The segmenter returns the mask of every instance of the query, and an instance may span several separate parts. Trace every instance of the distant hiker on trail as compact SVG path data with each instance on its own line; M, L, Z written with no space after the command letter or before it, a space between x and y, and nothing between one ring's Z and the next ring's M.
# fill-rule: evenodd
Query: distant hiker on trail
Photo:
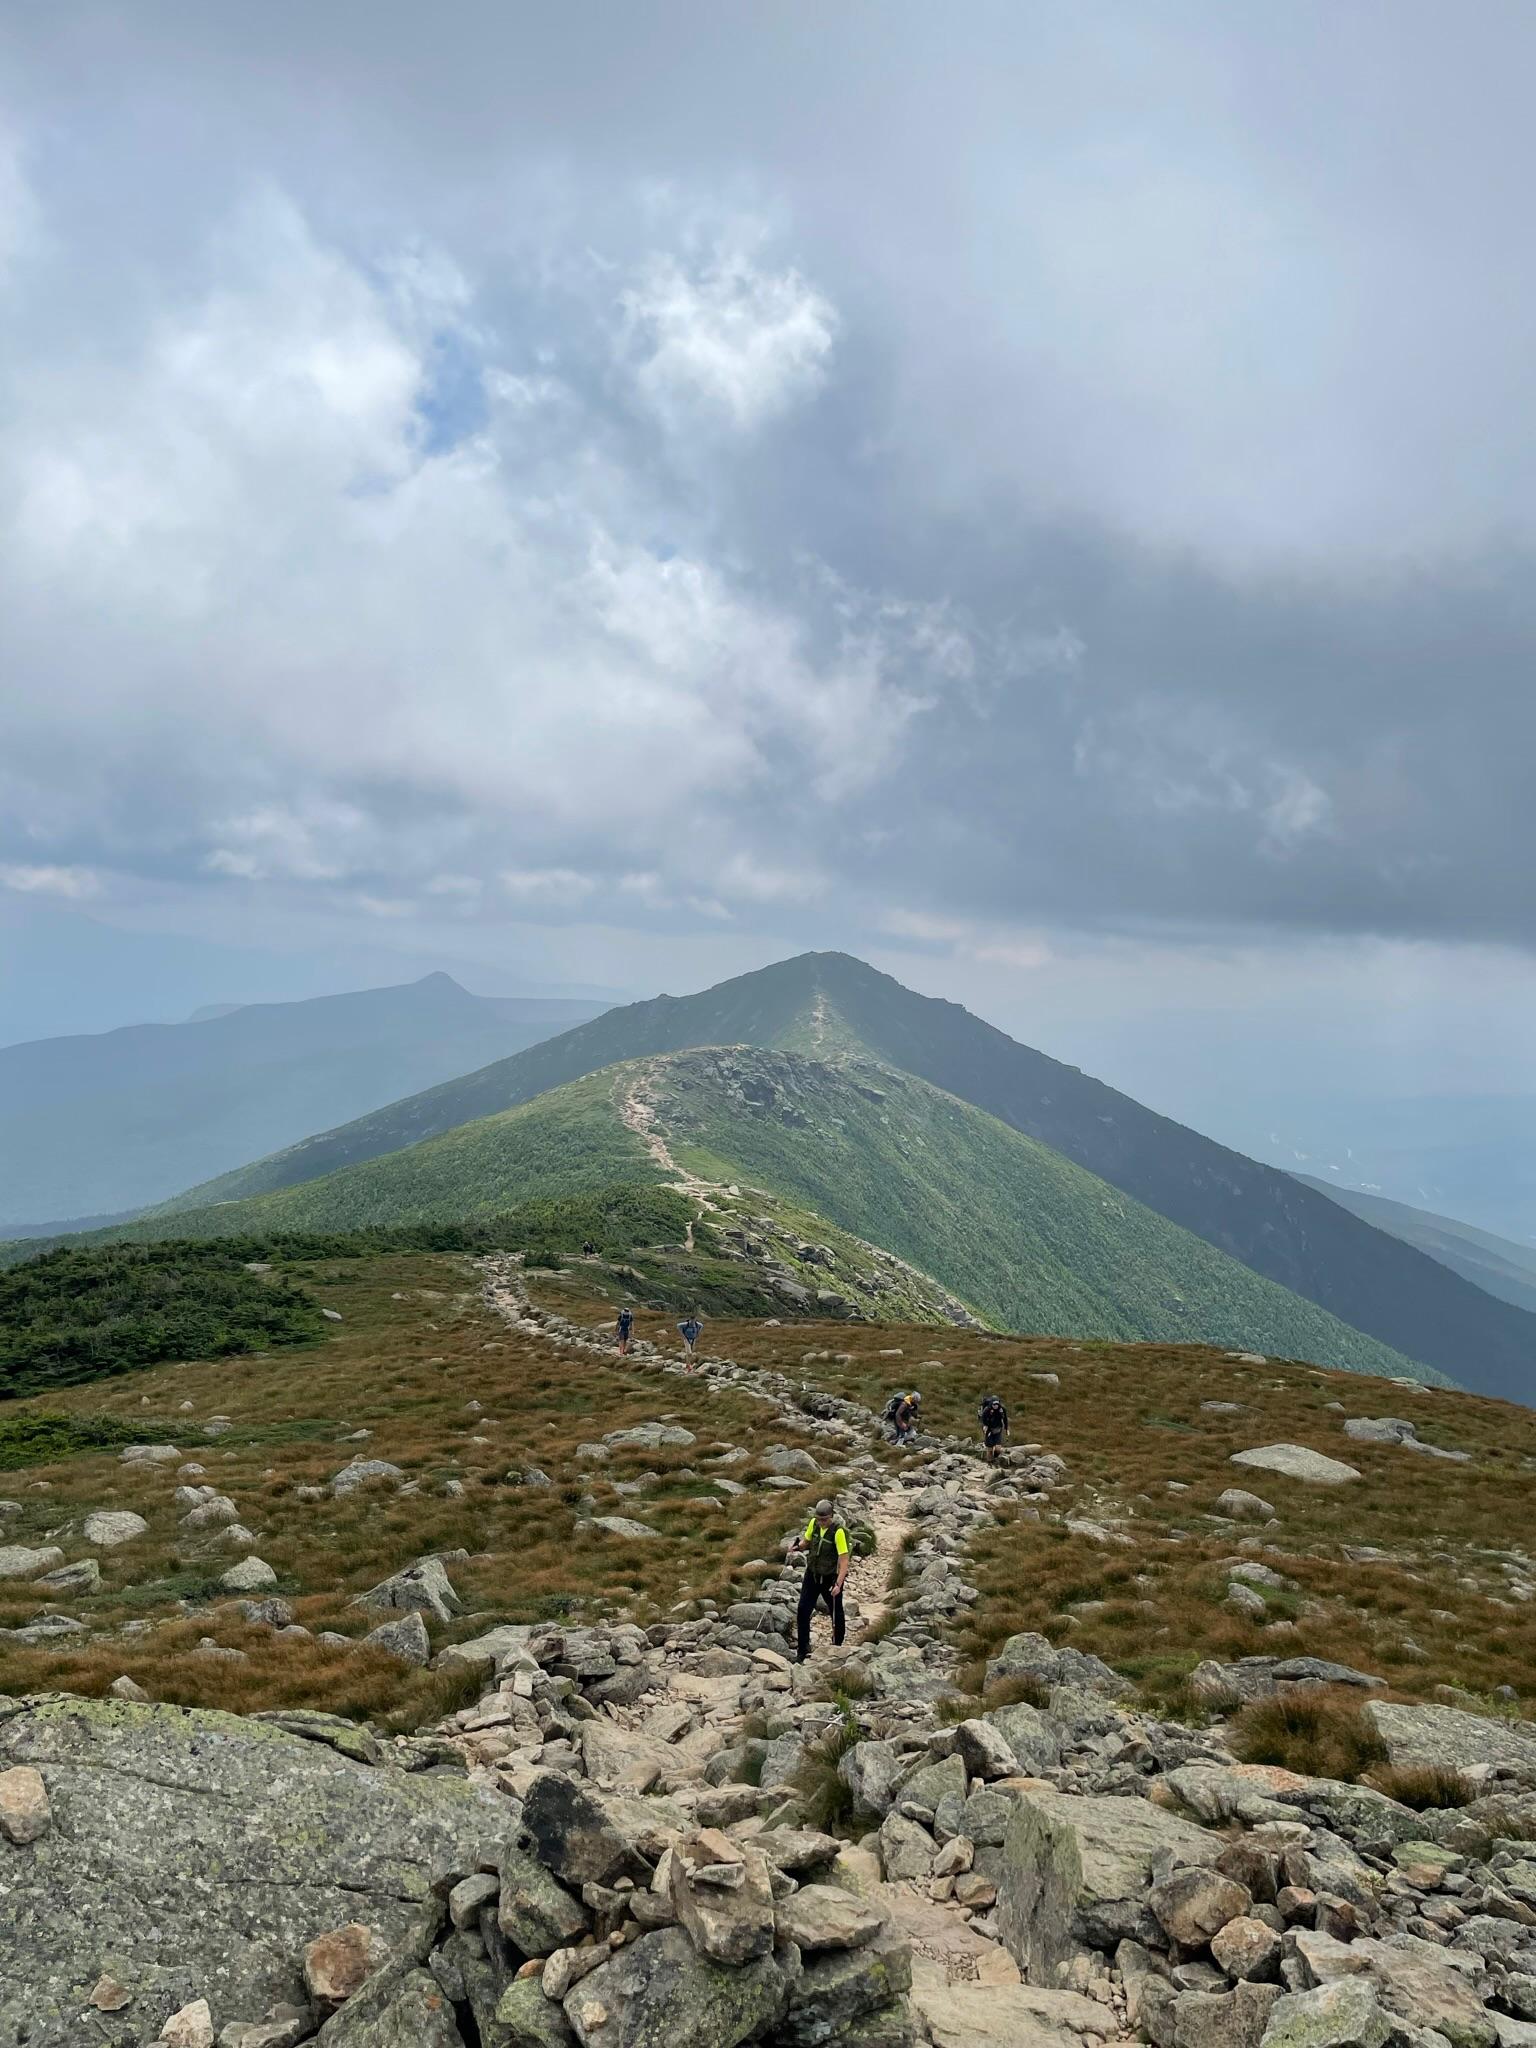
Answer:
M792 1544L790 1553L807 1552L807 1562L797 1612L797 1662L804 1663L809 1655L811 1617L818 1603L824 1602L832 1618L834 1646L844 1643L846 1626L843 1602L843 1590L852 1561L848 1537L829 1498L818 1501L803 1534Z
M899 1446L910 1444L914 1439L920 1421L921 1393L914 1391L893 1396L886 1409L886 1419L892 1423L894 1430L894 1441Z
M620 1356L628 1354L631 1340L634 1320L633 1311L625 1306L618 1313L616 1321L617 1348Z
M683 1339L688 1363L687 1370L692 1371L692 1362L697 1341L702 1332L703 1326L696 1312L677 1326Z
M995 1394L990 1394L983 1398L979 1411L979 1416L987 1462L996 1464L1000 1459L1003 1443L1009 1432L1008 1412L1000 1397Z
M585 1257L590 1258L594 1257L598 1248L593 1240L588 1239L583 1242L582 1250Z

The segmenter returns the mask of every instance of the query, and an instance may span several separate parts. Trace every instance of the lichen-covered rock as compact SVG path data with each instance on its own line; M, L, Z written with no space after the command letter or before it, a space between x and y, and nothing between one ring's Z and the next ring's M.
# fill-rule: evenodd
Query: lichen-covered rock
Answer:
M1392 2029L1371 1988L1357 1978L1346 1978L1310 1991L1282 1996L1275 2004L1261 2040L1261 2048L1384 2048Z
M883 1913L836 1884L814 1884L801 1887L778 1905L776 1916L778 1938L795 1944L805 1955L829 1949L853 1949L872 1941L886 1922Z
M363 1638L364 1645L384 1652L418 1668L424 1667L430 1662L431 1648L425 1623L419 1611L411 1610L377 1626Z
M1146 1902L1170 1939L1183 1948L1195 1949L1203 1946L1229 1922L1247 1913L1253 1901L1245 1887L1212 1867L1191 1866L1177 1870L1150 1888Z
M501 1881L498 1921L501 1930L520 1953L528 1958L545 1958L564 1946L580 1941L589 1924L585 1909L537 1860L510 1846L502 1852L499 1864Z
M1536 1771L1536 1728L1443 1706L1416 1706L1371 1700L1363 1711L1386 1747L1390 1761L1395 1765L1465 1768L1481 1765L1512 1765Z
M25 2024L28 2048L75 2048L79 2013L105 1970L133 1994L122 2012L92 2014L93 2040L102 2048L141 2048L147 2011L160 2016L203 1996L219 2015L258 2015L281 2003L308 2004L301 1970L305 1946L319 1930L364 1920L392 1952L403 1949L440 1915L432 1884L444 1873L462 1874L496 1852L506 1831L505 1802L458 1777L372 1768L272 1725L221 1713L111 1700L47 1697L0 1708L0 1768L34 1767L46 1777L53 1826L5 1869L5 1967L0 1972L0 2042L11 2048ZM433 2037L403 2036L415 2048Z
M884 1928L868 1943L853 1950L830 1951L806 1961L789 1986L788 2010L774 2037L776 2048L843 2048L843 2044L857 2041L859 2023L886 2013L900 2019L900 2002L912 1983L911 1952L906 1940L891 1928Z
M668 1895L677 1919L701 1955L720 1963L737 1967L767 1953L773 1946L775 1930L774 1900L767 1862L755 1847L738 1845L716 1829L700 1829L673 1846L670 1856Z
M1212 1865L1222 1846L1221 1839L1141 1798L1070 1796L1031 1790L1016 1797L1004 1836L998 1878L998 1922L1003 1941L1028 1982L1048 1985L1056 1982L1055 1971L1085 1944L1107 1950L1125 1937L1159 1944L1162 1937L1146 1902L1154 1859L1170 1849L1188 1861Z
M143 1516L127 1510L108 1510L93 1512L85 1517L80 1530L85 1540L100 1547L114 1547L146 1533L149 1525Z
M439 1558L430 1556L418 1560L369 1590L354 1597L349 1604L384 1612L424 1611L445 1624L462 1611L462 1605Z
M1339 1485L1357 1480L1362 1476L1356 1468L1302 1445L1291 1443L1276 1443L1233 1454L1230 1461L1241 1466L1274 1471L1310 1484Z
M539 1980L532 1977L517 1980L504 1991L496 2007L494 2019L501 2032L497 2038L508 2048L576 2048L576 2037L562 2007L547 1997Z
M762 2032L782 2013L787 1999L784 1981L771 1956L760 1956L739 1969L720 1966L699 1955L682 1929L669 1928L645 1936L619 1951L570 1990L564 2001L565 2013L584 2048L732 2048Z

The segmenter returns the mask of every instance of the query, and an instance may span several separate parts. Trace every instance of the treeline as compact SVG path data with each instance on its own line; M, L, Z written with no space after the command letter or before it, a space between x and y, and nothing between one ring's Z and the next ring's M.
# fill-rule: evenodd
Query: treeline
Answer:
M168 1359L210 1358L315 1341L325 1329L320 1311L307 1294L287 1280L250 1273L227 1245L166 1244L59 1248L0 1276L0 1397L15 1397L137 1369Z

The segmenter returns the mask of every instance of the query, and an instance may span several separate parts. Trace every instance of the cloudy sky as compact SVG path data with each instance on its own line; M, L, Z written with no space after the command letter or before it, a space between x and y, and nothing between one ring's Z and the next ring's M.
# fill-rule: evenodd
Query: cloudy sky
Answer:
M443 964L474 986L683 990L805 946L845 946L1213 1128L1265 1100L1536 1090L1532 774L1536 721L1536 286L1528 233L1536 15L1520 4L1007 4L506 5L61 3L0 14L0 926L17 961L110 959L92 994L27 1011L35 1029L104 1025L173 1008L168 947L212 997L294 994Z

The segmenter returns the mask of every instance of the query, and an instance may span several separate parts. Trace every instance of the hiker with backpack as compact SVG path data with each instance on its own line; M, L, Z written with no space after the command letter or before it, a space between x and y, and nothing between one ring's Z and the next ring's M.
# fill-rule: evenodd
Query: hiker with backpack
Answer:
M913 1442L920 1420L921 1394L915 1390L909 1393L901 1392L893 1395L885 1410L884 1419L893 1426L896 1446L904 1446Z
M616 1320L617 1349L620 1356L628 1355L632 1334L634 1317L632 1309L626 1306L618 1312Z
M804 1551L808 1556L797 1612L797 1662L804 1663L809 1655L811 1618L817 1605L824 1602L832 1620L834 1646L844 1643L846 1625L842 1594L852 1560L847 1533L837 1516L831 1499L819 1499L802 1535L791 1545L790 1555Z
M1003 1443L1009 1432L1008 1412L1000 1397L995 1394L985 1396L978 1411L987 1462L992 1465L1000 1461Z
M683 1339L687 1361L686 1371L692 1372L696 1342L702 1333L703 1326L695 1310L686 1320L679 1323L677 1327Z

